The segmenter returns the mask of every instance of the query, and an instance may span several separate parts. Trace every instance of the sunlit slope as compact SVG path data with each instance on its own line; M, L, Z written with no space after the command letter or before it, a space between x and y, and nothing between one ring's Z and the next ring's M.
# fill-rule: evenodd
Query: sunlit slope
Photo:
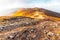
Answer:
M47 12L41 8L26 8L28 9L23 9L17 10L17 12L12 14L12 16L21 16L34 18L43 19L47 18L56 20L60 20L60 18L49 16L45 14ZM48 14L49 14L49 13L48 12Z

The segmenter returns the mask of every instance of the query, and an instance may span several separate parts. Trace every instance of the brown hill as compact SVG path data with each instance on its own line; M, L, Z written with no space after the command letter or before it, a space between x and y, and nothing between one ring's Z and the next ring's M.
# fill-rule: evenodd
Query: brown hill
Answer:
M37 12L42 12L50 16L60 17L60 13L54 12L54 11L50 11L51 10L43 9L43 8L23 8L23 9L17 10L16 14L14 14L15 16L20 16L21 15L21 13L26 13L27 14L28 13L28 14L32 14L37 11ZM16 15L16 14L18 14ZM18 15L19 14L19 15Z
M52 17L52 15L49 15L50 13L55 13L51 11L46 11L45 9L42 9L42 8L28 8L28 9L25 9L25 8L21 9L21 10L19 10L14 14L10 16L3 16L3 17L0 17L0 40L60 40L60 18L58 18L55 16L55 17ZM48 12L48 15L47 15ZM53 16L54 16L54 15Z

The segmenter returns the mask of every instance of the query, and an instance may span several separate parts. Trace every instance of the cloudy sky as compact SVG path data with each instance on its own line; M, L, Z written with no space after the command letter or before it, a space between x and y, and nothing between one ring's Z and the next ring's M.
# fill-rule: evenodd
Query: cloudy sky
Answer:
M60 14L60 0L0 0L0 15L3 15L8 14L7 11L7 10L12 9L15 11L15 8L29 8L32 7L30 8L36 7L48 9L54 11L59 12ZM11 13L11 10L10 11ZM4 12L3 13L3 11L4 11ZM6 11L6 12L5 13L5 11Z

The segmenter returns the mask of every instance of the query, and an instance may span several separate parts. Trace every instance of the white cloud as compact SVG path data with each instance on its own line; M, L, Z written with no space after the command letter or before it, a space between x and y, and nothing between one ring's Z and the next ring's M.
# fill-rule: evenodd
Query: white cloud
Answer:
M21 7L24 7L26 5L21 1L20 0L0 0L0 16L11 14L9 12L14 12L16 10L15 8L21 8ZM11 10L8 9L11 9ZM13 9L13 10L12 9ZM11 10L12 10L12 11Z
M24 7L25 5L23 2L18 0L19 1L15 0L0 0L0 11L7 9L15 8L20 7Z

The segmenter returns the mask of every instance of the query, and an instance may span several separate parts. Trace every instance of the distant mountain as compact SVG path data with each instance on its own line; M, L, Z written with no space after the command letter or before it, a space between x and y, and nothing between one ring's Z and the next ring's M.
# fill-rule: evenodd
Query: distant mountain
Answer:
M46 14L50 16L59 17L60 19L60 13L55 12L50 10L45 9L41 9L45 11L45 15Z
M27 13L25 14L31 13L29 14L36 12L36 11L41 12L42 12L47 15L50 16L56 17L60 18L60 13L59 13L49 10L42 8L22 8L22 9L17 11L14 15L20 15L22 13Z
M0 19L4 19L7 18L7 19L12 17L13 16L19 16L32 17L33 18L37 16L37 17L40 16L38 17L43 18L39 15L44 14L46 14L46 17L48 15L50 17L47 17L55 20L60 20L60 13L59 13L49 10L42 8L22 8L20 9L19 9L10 16L4 16L0 17ZM44 15L44 17L45 17L45 16ZM55 17L56 17L56 18L55 19Z

